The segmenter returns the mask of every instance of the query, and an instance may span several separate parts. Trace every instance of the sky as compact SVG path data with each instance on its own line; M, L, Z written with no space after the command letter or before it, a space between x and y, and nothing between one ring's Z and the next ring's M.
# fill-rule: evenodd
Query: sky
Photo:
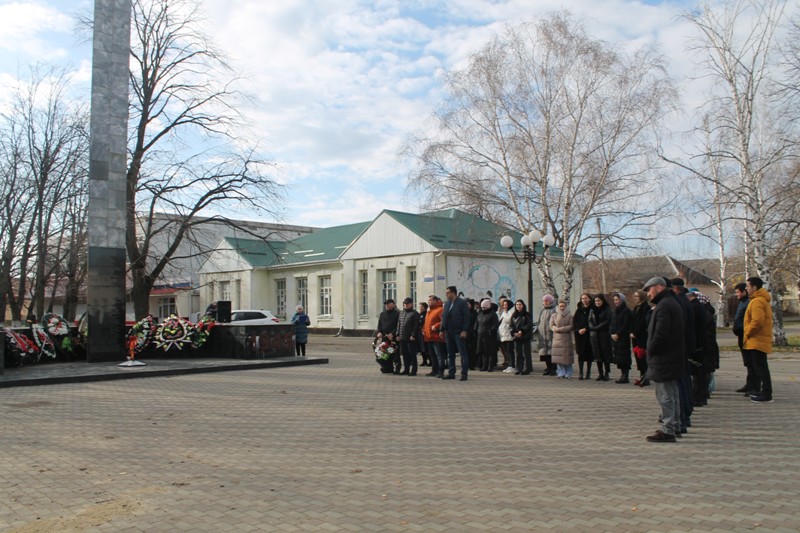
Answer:
M691 29L681 15L696 4L684 1L576 0L288 0L282 2L259 0L200 0L210 35L246 80L245 90L252 95L252 107L244 111L263 150L276 164L274 178L289 187L284 223L322 227L368 220L385 208L418 212L417 201L406 194L406 178L413 162L399 156L404 139L425 127L443 97L442 72L463 66L469 56L508 24L531 19L565 8L584 22L591 34L627 50L655 43L668 58L673 77L682 85L691 85L691 61L686 61L686 43ZM64 65L74 71L73 80L89 89L91 48L75 36L74 14L90 15L93 3L86 0L0 0L0 103L5 88L37 61ZM689 90L684 93L683 109L692 109L703 95Z

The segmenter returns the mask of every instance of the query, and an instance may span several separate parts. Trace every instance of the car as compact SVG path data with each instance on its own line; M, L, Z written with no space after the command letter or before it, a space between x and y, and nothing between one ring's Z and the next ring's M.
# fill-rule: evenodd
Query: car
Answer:
M270 310L234 310L231 314L230 325L267 325L280 323L280 321Z

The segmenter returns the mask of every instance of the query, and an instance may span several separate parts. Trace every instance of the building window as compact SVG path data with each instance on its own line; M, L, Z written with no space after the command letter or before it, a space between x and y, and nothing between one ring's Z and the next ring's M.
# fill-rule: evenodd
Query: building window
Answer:
M279 279L275 281L276 285L276 310L275 315L281 317L286 317L286 279Z
M219 281L219 299L222 301L231 301L231 285L230 281Z
M319 307L319 315L332 315L331 303L332 293L331 277L329 276L319 277L320 296Z
M408 276L409 292L408 296L412 298L413 302L416 304L418 300L417 297L417 275L416 268L408 268Z
M177 315L177 308L176 301L175 297L164 297L158 299L158 315L159 319L164 319L168 317L173 314Z
M305 310L309 307L307 306L308 290L308 282L307 278L296 278L297 292L297 297L298 305L302 305Z
M389 299L397 300L397 291L396 270L384 270L380 272L381 284L381 293L382 303Z
M369 311L368 298L368 292L369 288L368 279L368 270L363 270L359 272L360 296L359 315L363 316L367 316Z

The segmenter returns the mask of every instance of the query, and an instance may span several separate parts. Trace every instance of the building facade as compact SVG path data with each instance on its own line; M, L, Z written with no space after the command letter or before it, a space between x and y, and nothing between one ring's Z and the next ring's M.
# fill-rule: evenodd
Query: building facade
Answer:
M303 305L312 319L312 327L366 333L374 330L385 300L391 298L399 302L410 296L416 304L434 293L443 298L446 286L455 285L464 297L478 299L489 295L495 301L502 294L515 298L527 299L527 267L516 262L511 252L501 247L499 241L504 234L512 235L517 243L521 235L472 215L454 209L422 214L414 214L385 210L372 221L318 230L287 242L274 242L245 239L224 238L200 269L201 307L218 300L230 300L234 309L267 309L284 319L289 318L298 304ZM538 275L534 274L534 312L538 313L543 291ZM582 283L580 263L576 271L572 301L576 301ZM560 273L559 249L550 249L556 279Z

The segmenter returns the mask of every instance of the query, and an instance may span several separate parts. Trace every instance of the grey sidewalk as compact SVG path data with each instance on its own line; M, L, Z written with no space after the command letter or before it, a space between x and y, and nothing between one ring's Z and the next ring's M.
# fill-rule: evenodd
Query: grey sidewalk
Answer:
M115 381L1 389L0 477L4 489L0 504L0 531L15 531L796 531L800 529L800 431L798 423L800 359L793 355L771 359L776 402L760 406L731 391L742 384L742 366L735 355L725 355L712 404L697 410L690 433L677 444L650 444L643 439L657 428L658 408L651 388L533 376L474 373L467 382L379 374L365 339L310 338L309 355L329 357L330 364Z

